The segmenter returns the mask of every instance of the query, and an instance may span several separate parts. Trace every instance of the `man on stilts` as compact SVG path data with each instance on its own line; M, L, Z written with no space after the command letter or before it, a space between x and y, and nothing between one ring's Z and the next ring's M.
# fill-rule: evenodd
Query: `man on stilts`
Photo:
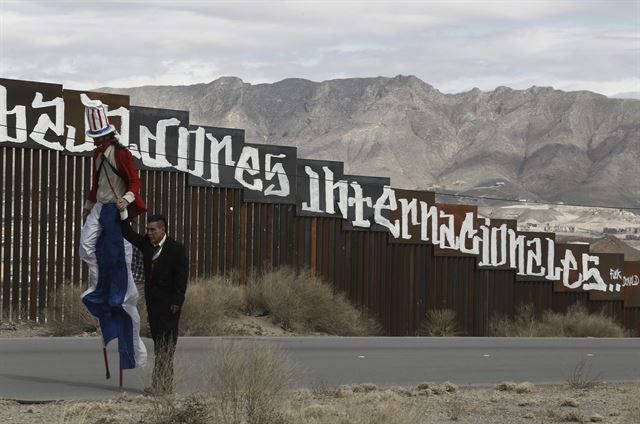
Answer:
M120 387L122 387L122 370L142 366L146 363L147 355L146 349L140 337L140 318L137 307L138 293L131 271L132 245L123 238L120 226L120 209L128 208L129 217L134 217L147 210L140 196L140 179L130 151L118 142L119 137L114 126L108 123L106 107L98 100L91 100L82 93L81 98L84 105L89 129L86 134L94 140L92 184L83 209L84 224L81 233L79 252L81 259L87 264L89 271L89 287L81 296L83 302L91 313L98 318L101 330L107 378L110 378L105 345L117 337L120 360Z

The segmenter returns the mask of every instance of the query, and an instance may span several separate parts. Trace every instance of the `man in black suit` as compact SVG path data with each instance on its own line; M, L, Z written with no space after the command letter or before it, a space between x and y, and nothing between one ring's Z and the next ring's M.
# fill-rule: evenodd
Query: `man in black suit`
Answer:
M144 286L145 298L151 335L154 342L155 362L151 387L145 389L145 393L159 395L171 393L173 389L173 358L177 341L179 320L182 306L184 302L188 275L188 260L184 246L167 235L167 221L162 215L153 215L147 220L146 235L142 236L132 229L129 220L125 219L121 221L122 232L125 239L140 250L143 256L144 274Z

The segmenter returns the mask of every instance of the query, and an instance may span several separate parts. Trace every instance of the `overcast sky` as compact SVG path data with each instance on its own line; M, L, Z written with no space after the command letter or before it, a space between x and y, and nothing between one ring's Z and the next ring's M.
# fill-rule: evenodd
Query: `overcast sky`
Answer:
M502 85L520 89L536 85L568 90L589 90L608 95L640 91L640 0L606 1L589 0L521 1L242 1L58 1L0 0L0 77L62 83L66 88L127 87L143 85L180 85L209 82L223 76L237 76L250 83L274 82L292 77L321 81L336 78L414 75L444 92L455 93L477 87L486 91Z

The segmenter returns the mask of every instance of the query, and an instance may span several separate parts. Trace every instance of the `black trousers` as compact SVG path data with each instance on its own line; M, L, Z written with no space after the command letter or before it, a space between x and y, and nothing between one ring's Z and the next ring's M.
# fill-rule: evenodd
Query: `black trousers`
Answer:
M175 349L177 343L180 312L175 313L171 313L167 304L159 305L147 304L148 314L151 336L154 342L154 349L155 359L152 380L152 388L159 393L171 393L173 390L173 385L174 369L173 364Z

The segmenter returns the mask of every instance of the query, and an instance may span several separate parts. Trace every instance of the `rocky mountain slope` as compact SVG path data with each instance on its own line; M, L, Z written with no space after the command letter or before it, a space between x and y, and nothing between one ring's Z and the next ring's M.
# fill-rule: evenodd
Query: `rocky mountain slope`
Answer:
M356 78L315 82L299 79L287 79L276 83L251 85L235 77L222 77L210 83L187 86L151 86L122 89L100 89L130 95L132 104L190 111L191 124L244 128L248 142L296 146L300 157L344 161L346 172L353 174L390 176L394 187L424 189L511 198L640 207L640 100L612 99L587 91L565 92L546 87L532 87L524 91L501 87L488 93L477 89L457 94L444 94L414 76L397 76L393 78Z

